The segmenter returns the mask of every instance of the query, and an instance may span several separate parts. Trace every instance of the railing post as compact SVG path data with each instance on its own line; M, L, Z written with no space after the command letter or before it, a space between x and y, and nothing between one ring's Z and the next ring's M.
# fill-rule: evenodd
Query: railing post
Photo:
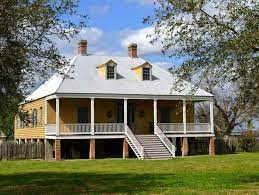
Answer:
M153 105L154 115L154 133L158 132L157 131L157 99L154 99Z
M184 134L188 133L187 132L187 128L186 119L186 100L183 100L183 120L184 130Z
M214 102L212 101L210 101L210 129L211 133L214 133L214 114L213 110L214 106Z
M125 125L124 129L126 133L127 125L127 99L124 99L124 127Z
M95 116L94 108L94 98L91 98L91 135L94 135L95 128L94 130L95 127L94 126L94 114Z
M60 116L59 111L60 113L60 108L59 97L56 97L56 135L58 136L60 133L60 123L59 118Z

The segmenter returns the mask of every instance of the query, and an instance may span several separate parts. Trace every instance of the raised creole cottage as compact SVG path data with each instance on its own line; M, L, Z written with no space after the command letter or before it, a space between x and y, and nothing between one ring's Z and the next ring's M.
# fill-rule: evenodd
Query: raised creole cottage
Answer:
M189 93L192 85L186 82L184 90L180 92L171 90L176 79L170 73L137 56L137 44L129 44L127 57L91 55L87 53L87 41L83 40L78 43L78 55L71 61L71 65L66 70L66 77L55 74L28 97L24 107L32 114L32 124L26 125L16 117L15 138L19 142L34 141L46 141L46 158L54 158L58 160L62 158L90 158L90 159L108 156L125 157L134 155L140 159L158 159L174 157L177 149L183 156L188 154L188 138L195 137L208 137L210 154L214 154L213 102L213 95L201 89L197 90L190 100ZM210 105L210 120L206 123L195 123L195 111L194 102L208 101Z

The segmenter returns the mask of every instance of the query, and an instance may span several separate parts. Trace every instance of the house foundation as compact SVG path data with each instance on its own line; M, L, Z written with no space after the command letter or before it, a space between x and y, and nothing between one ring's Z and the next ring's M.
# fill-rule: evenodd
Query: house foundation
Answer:
M210 156L214 156L215 154L215 137L210 137L209 140L209 154Z
M123 140L123 157L124 159L129 157L129 148L128 143L125 137Z
M95 159L95 139L91 139L90 142L89 155L89 159Z
M188 138L187 137L183 137L182 140L182 147L181 145L182 156L187 156L188 154Z

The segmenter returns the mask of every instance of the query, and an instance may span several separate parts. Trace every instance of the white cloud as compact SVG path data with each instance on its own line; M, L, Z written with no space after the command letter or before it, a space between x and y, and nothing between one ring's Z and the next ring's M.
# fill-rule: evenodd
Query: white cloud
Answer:
M101 5L94 5L89 8L89 11L90 15L103 15L107 13L110 9L110 5L106 4L102 5L104 4L99 4Z
M153 39L149 37L146 37L150 34L153 34L154 29L151 27L147 27L145 28L144 28L136 30L127 29L122 31L121 34L125 36L124 37L121 42L121 44L123 47L127 47L130 43L134 43L138 44L138 53L141 55L160 54L161 54L162 45L159 41L152 44L149 42Z

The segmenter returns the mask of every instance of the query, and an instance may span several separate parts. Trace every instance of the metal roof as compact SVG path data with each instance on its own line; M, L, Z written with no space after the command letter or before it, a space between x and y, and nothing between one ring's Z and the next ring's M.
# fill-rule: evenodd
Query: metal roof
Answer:
M29 96L28 95L27 100L33 100L57 93L67 94L65 93L74 94L104 94L147 95L173 95L181 96L188 95L192 88L190 83L185 82L184 90L180 91L173 91L172 88L176 80L168 71L161 69L161 68L150 63L152 66L152 81L143 81L138 78L135 72L132 68L148 62L141 58L122 57L114 56L83 55L78 55L71 61L71 65L67 69L67 77L64 78L57 74L55 74ZM109 61L111 60L117 63L117 80L108 80L103 78L96 67ZM213 95L201 89L198 89L194 96L199 96L212 97Z

